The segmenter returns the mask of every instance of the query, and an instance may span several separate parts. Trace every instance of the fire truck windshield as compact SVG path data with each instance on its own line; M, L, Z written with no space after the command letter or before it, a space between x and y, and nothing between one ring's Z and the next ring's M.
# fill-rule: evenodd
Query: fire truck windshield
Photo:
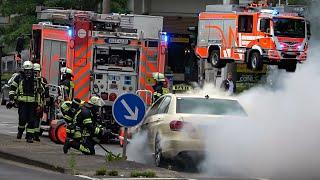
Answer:
M305 20L299 19L281 18L273 18L274 28L274 35L277 36L285 37L298 38L304 38L305 36Z

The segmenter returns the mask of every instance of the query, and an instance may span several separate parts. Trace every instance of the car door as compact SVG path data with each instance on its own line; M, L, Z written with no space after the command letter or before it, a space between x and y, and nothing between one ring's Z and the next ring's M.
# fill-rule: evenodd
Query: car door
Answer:
M158 112L159 108L161 104L164 99L164 97L161 97L154 103L147 113L145 117L144 121L141 126L141 131L147 133L148 137L148 143L151 148L151 143L153 142L152 135L151 125L152 123L150 122L154 122L156 118L155 116Z
M148 132L149 139L152 144L152 148L155 138L156 134L159 133L161 134L163 129L162 128L170 127L166 124L165 120L167 115L168 109L171 99L171 97L169 96L164 96L164 97L160 104L156 113L157 114L152 115L148 123Z

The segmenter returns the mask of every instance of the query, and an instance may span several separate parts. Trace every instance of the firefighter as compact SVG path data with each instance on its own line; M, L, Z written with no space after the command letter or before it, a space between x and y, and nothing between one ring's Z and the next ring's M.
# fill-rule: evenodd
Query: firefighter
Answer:
M67 140L63 148L64 153L67 153L68 151L71 147L80 151L84 154L89 155L94 155L95 151L94 147L97 142L97 139L106 137L110 134L110 130L108 130L104 128L100 125L99 126L98 121L100 109L103 105L104 104L103 100L96 96L92 96L89 101L84 104L76 114L75 118L76 122L76 124L80 129L82 134L81 135L81 142Z
M40 133L40 126L46 104L48 104L49 98L49 90L47 86L47 80L43 77L40 74L41 68L40 64L34 62L33 67L35 75L36 85L36 93L37 91L36 98L37 106L36 110L35 125L35 129L34 140L36 141L40 141L40 137L39 139Z
M63 85L65 88L65 100L69 101L73 99L74 88L74 84L72 80L73 74L72 75L72 70L70 68L64 67L62 68L61 69L61 73L62 77L61 78L60 85Z
M60 108L63 115L63 119L66 121L67 125L67 130L66 128L67 136L67 141L75 141L80 142L81 138L81 133L80 129L76 124L75 120L75 116L80 112L81 100L76 98L72 100L74 101L65 101L62 103Z
M23 70L19 75L15 77L10 87L9 96L10 101L8 105L8 109L12 107L15 100L18 105L19 123L18 128L17 139L21 139L27 123L26 132L26 141L29 143L33 143L34 132L35 118L37 104L36 101L36 83L33 70L33 63L30 61L25 61L22 66Z
M166 86L167 83L166 82L164 74L156 72L158 73L152 73L153 78L155 81L156 82L154 86L153 87L154 92L153 95L153 102L154 102L163 95L169 93L169 91L167 87Z

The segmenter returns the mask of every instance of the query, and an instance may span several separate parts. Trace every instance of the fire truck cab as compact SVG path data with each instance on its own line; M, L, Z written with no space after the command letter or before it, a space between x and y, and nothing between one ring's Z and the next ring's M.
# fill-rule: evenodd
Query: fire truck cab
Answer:
M32 52L33 61L42 63L42 76L46 78L49 84L59 84L59 74L61 66L65 66L73 70L73 80L75 85L74 92L74 96L82 100L87 101L91 96L95 95L100 97L105 101L106 105L102 109L104 120L109 121L109 128L113 124L115 134L119 129L112 117L112 105L116 98L124 93L135 93L139 91L141 95L148 105L151 101L152 96L146 97L153 91L152 87L153 85L152 72L159 72L164 73L167 42L166 34L162 32L163 21L163 17L142 15L124 14L100 14L88 11L50 9L38 11L38 17L42 22L33 25Z
M227 62L246 63L249 69L260 70L263 68L263 64L278 65L278 69L285 69L289 72L295 72L297 63L306 61L308 44L307 21L302 17L295 13L290 13L282 12L266 7L249 7L229 5L208 5L205 12L199 14L198 34L196 51L197 57L208 60L202 65L204 69L212 67L219 68L225 67Z

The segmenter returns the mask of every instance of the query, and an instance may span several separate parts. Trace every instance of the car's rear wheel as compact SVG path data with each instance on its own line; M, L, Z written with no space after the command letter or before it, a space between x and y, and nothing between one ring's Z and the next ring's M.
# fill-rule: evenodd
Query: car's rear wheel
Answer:
M154 161L156 166L159 167L161 167L164 163L163 157L162 155L161 140L160 135L158 134L156 134L155 141L154 157Z

